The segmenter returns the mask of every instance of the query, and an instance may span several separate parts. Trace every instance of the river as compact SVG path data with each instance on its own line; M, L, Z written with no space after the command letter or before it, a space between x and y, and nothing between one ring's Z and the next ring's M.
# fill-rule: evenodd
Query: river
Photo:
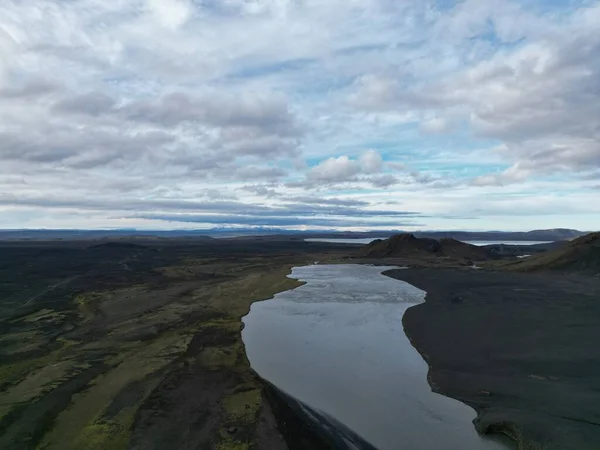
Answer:
M407 283L389 278L380 273L392 267L356 265L313 265L294 268L290 277L305 281L304 286L277 294L272 300L254 303L249 314L244 319L243 338L251 365L258 374L280 389L311 408L337 420L378 449L468 450L507 449L506 445L479 436L473 426L474 410L458 401L433 393L427 382L427 365L410 343L402 328L401 318L406 309L423 301L425 293Z

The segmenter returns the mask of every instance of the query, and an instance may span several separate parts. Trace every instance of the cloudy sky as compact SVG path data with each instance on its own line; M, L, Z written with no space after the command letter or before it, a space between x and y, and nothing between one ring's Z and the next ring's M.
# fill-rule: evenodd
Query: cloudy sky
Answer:
M340 228L465 229L600 228L600 1L579 0L110 0L3 0L0 4L0 228L205 228L217 226L272 226L290 228Z

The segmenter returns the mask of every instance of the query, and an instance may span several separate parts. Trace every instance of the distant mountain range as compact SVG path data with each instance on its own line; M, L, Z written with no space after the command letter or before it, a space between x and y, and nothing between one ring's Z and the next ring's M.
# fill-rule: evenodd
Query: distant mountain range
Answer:
M400 230L385 230L361 232L342 232L334 230L304 231L270 228L216 228L204 230L148 230L126 229L100 230L54 230L38 229L0 230L0 240L63 240L78 239L82 240L110 238L129 238L136 239L185 237L202 238L218 238L248 236L285 236L292 239L301 239L306 237L317 238L368 238L373 237L386 238L404 231ZM496 241L500 240L521 241L549 241L570 240L589 233L571 229L548 229L523 232L490 231L482 232L456 231L422 231L412 232L416 237L437 239L446 238L451 238L463 241Z
M210 239L206 230L132 230L128 229L110 230L58 230L31 229L27 230L0 230L0 240L88 240L110 238L161 238L184 237L194 237Z
M310 237L329 238L366 238L373 237L386 238L396 234L409 233L419 238L430 238L434 239L451 238L464 241L494 241L503 240L526 241L545 241L568 240L587 234L589 232L570 229L547 229L545 230L535 230L524 232L496 231L483 231L479 232L454 230L446 231L424 230L420 231L408 232L400 230L357 232L315 232L310 234Z

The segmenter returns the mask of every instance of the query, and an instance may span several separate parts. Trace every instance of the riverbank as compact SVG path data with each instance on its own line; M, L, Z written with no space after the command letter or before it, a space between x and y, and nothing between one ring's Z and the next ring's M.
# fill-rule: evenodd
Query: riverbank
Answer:
M398 448L432 450L508 450L502 443L479 436L471 423L476 415L473 409L456 400L432 393L427 381L428 365L407 339L401 323L404 312L413 305L422 303L426 293L406 283L383 276L381 272L395 267L342 264L320 264L293 268L291 276L305 282L304 286L277 294L272 300L253 304L251 311L244 319L243 338L247 355L254 371L294 398L293 407L323 431L333 448L394 450Z
M407 282L427 292L425 303L409 308L402 319L408 337L429 365L428 381L434 391L461 401L473 407L479 414L474 424L481 433L503 433L518 443L518 448L525 450L597 450L600 439L600 354L596 345L600 340L600 328L597 323L600 312L600 278L556 273L544 274L524 274L437 268L387 271L385 275Z
M275 415L278 429L286 441L289 450L375 450L377 449L367 442L350 429L335 419L310 407L304 403L280 390L267 381L263 380L263 388L270 407ZM271 446L265 448L271 450Z
M290 267L332 257L342 257L350 251L321 244L265 242L255 239L230 241L181 239L156 242L71 242L0 243L0 448L8 450L135 450L201 448L224 450L270 449L287 450L290 439L267 398L260 379L251 371L240 336L241 320L253 302L271 297L277 292L296 287L300 283L287 277ZM305 424L298 419L297 428Z

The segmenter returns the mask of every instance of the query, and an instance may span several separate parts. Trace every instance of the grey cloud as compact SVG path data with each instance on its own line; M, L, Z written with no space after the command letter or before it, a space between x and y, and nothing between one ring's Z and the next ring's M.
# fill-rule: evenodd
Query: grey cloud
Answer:
M297 137L302 133L296 118L289 110L285 101L275 96L259 95L252 96L221 94L194 95L183 92L175 92L151 99L125 101L117 106L117 100L105 93L96 91L85 94L71 95L57 101L53 107L54 112L71 114L75 113L95 117L101 114L111 114L115 121L129 120L134 123L150 123L165 127L175 127L187 122L222 128L221 134L225 141L240 141L263 138L267 136L278 136L282 138Z
M234 179L241 180L274 180L278 179L287 175L287 172L283 169L276 167L267 167L245 166L247 167L242 167L236 170L233 176Z
M0 196L0 205L7 205L34 206L53 208L74 208L86 210L103 210L108 211L112 210L133 211L153 210L172 211L194 211L206 213L241 212L252 211L256 213L271 211L271 209L260 205L251 205L229 201L190 201L178 199L161 199L147 200L116 198L105 199L99 198L69 198L65 196L58 197L49 195L44 197L34 196L17 196L5 194Z
M459 6L438 23L438 31L443 29L452 36L459 36L458 29L470 29L477 35L489 19L497 31L510 42L509 23L514 22L512 30L521 30L516 34L533 33L532 38L510 49L485 58L456 74L444 77L441 81L420 80L408 86L401 77L384 74L366 76L357 80L351 100L354 104L366 109L416 110L429 117L434 114L438 123L425 122L425 128L444 129L446 124L457 118L469 121L476 135L503 141L510 151L502 152L508 162L515 164L510 171L495 179L499 183L508 183L516 180L527 171L527 177L546 173L559 172L571 173L600 167L600 36L597 23L597 7L579 9L562 28L549 26L529 15L525 21L521 13L511 20L515 5L506 4L493 9L483 4L469 2ZM526 23L535 24L533 31L527 28Z
M174 93L164 96L157 100L151 100L133 101L123 106L119 111L122 116L133 121L143 121L150 122L170 127L174 126L186 121L205 121L205 108L199 103L191 100L190 97L182 93Z
M37 124L31 125L28 119L17 121L4 129L0 128L0 160L44 164L59 163L75 169L89 169L109 165L121 164L146 163L156 168L183 167L201 174L205 178L210 174L230 180L233 173L230 166L239 158L251 157L257 160L275 160L293 155L299 143L299 136L287 136L293 126L293 117L268 117L262 122L249 120L245 123L257 125L252 127L222 125L226 128L195 127L180 129L180 119L187 117L185 108L175 107L163 111L164 123L151 124L126 120L123 112L126 106L119 106L117 100L102 92L92 92L82 95L67 95L55 101L50 110L40 116ZM241 179L252 179L261 175L274 178L286 175L282 169L273 169L240 172ZM261 111L268 115L280 110L270 109L259 102L256 117L261 116ZM149 114L157 111L151 109L145 112ZM264 129L258 127L261 123L265 125ZM230 109L235 109L232 102Z
M399 217L419 217L421 213L408 211L393 211L370 209L366 209L346 206L326 205L318 205L313 204L307 205L299 203L286 203L283 212L284 214L299 215L324 215L337 216L360 217L380 216Z
M443 189L456 187L462 184L461 180L432 176L428 174L415 171L407 171L406 167L402 165L397 165L396 172L403 172L405 176L400 176L390 173L386 173L367 175L357 175L341 177L339 180L321 180L308 177L303 180L288 181L285 186L292 188L301 188L314 190L331 189L351 189L366 183L374 188L388 188L400 184L417 184L423 187L435 189Z
M524 166L532 170L540 170L553 167L564 168L568 170L594 170L600 167L600 140L592 139L575 139L562 142L559 140L552 143L547 142L545 146L539 141L535 143L538 149L533 150L533 146L527 147L527 144L519 146L511 151L521 152L526 149L529 150L530 157Z
M37 136L34 134L25 136L19 133L6 133L0 133L0 159L5 160L16 160L38 162L42 163L60 161L74 155L74 149L64 147L55 143L49 144L43 141L41 136Z
M396 178L395 183L412 184L417 184L424 188L441 189L454 188L466 183L458 179L448 176L433 175L429 173L417 170L412 170L407 164L392 162L387 164L391 168L400 175Z
M297 203L312 204L330 205L339 206L352 206L356 207L367 206L370 204L364 201L352 199L334 198L324 198L308 196L289 196L284 198L285 200Z
M27 134L12 132L0 133L0 160L13 160L43 163L60 163L67 166L77 168L87 168L101 166L117 160L131 160L140 159L149 150L171 142L175 139L170 135L156 131L152 131L130 134L115 130L110 131L92 130L75 130L68 128L47 128L49 129L33 130Z
M460 185L465 183L459 179L449 177L445 178L440 176L435 176L427 173L416 171L411 171L407 173L409 178L412 183L419 184L424 187L435 189L444 189L455 188Z
M286 227L299 226L317 226L342 227L347 225L347 219L325 218L274 217L269 216L261 217L233 216L229 215L224 216L216 215L187 215L181 214L173 215L151 214L145 214L141 215L136 215L131 217L171 222L188 223L201 223L217 225L229 224L255 226L263 226L267 227L276 226ZM391 226L395 227L410 226L422 226L420 224L409 221L402 221L386 219L378 220L353 220L353 225L366 227L371 226Z
M104 199L98 198L68 198L63 195L59 198L52 196L45 197L25 196L17 196L5 194L0 196L0 205L23 206L32 206L52 208L74 208L86 210L123 211L192 211L198 213L208 214L213 213L235 215L280 217L293 216L315 216L319 215L363 217L377 216L394 217L417 217L421 215L417 212L403 211L368 210L360 208L344 206L294 203L287 203L277 207L231 201L199 201L172 199L163 199L143 200L119 198Z
M600 141L592 139L568 139L547 140L543 139L505 145L499 151L509 160L518 160L507 169L499 173L484 175L473 180L474 185L501 186L526 180L533 174L540 174L545 175L555 173L577 173L584 177L592 177L600 167Z
M281 99L262 96L249 96L215 95L195 96L180 92L175 92L163 96L157 100L151 100L133 101L123 106L119 111L123 116L135 121L146 121L173 127L183 122L199 122L220 127L252 127L262 129L281 136L298 135L296 120L289 110L286 103Z
M91 198L87 197L73 198L66 196L49 196L41 197L4 194L0 196L0 205L51 209L102 212L114 217L139 218L178 222L193 222L217 224L273 225L294 225L343 224L351 218L353 224L390 224L407 223L406 219L422 217L420 213L408 211L390 211L364 208L362 202L345 202L338 199L325 199L309 198L307 203L293 202L285 202L277 206L267 206L254 203L246 203L226 200L215 200L217 193L206 190L201 194L214 200L207 201L168 199L155 199L143 201L133 198Z
M32 1L3 3L0 28L15 31L0 37L0 100L0 176L23 173L24 179L0 180L1 187L14 196L0 198L0 203L58 216L66 209L96 217L171 216L212 216L216 224L232 219L268 225L275 223L323 224L337 222L341 225L402 220L417 213L381 211L371 195L364 201L333 197L333 192L345 189L426 191L464 185L463 181L428 170L418 172L384 163L374 155L361 161L354 156L357 146L383 145L386 159L396 151L399 159L419 123L425 132L458 131L446 145L451 152L457 143L475 143L464 132L505 143L498 152L510 169L474 182L506 184L542 174L567 173L580 180L599 168L600 42L596 4L568 4L563 14L525 13L526 4L469 0L450 5L442 14L428 2L409 1L313 2L210 2L186 1L189 11L178 19L150 13L135 2L49 2ZM315 172L292 161L327 159L342 152L353 156L350 161L338 160ZM256 184L239 189L240 202L228 193L227 183ZM242 201L247 191L265 198L263 203ZM316 195L291 195L284 187L303 188ZM422 158L417 149L407 149L412 158ZM355 92L350 102L344 102L349 90Z
M49 110L40 112L38 123L32 125L29 119L22 119L0 131L4 138L0 144L0 160L18 160L41 163L59 162L73 168L88 169L125 161L132 162L146 161L163 166L186 166L189 170L230 179L232 174L229 165L241 157L275 161L282 158L295 157L302 138L294 116L288 111L285 102L276 96L235 97L230 94L222 96L215 94L202 97L179 93L167 95L154 100L118 100L102 91L95 91L84 94L64 94L54 102ZM252 174L249 170L240 174L242 180L256 178L260 173L273 178L285 175L282 170L273 168L268 173L261 169Z
M371 177L368 180L374 187L383 188L389 187L398 184L399 180L394 175L390 174L382 174L382 175Z
M237 201L237 197L233 194L224 189L221 190L213 188L202 189L197 196L205 198L211 201L216 201L214 200L223 201Z
M53 108L53 112L57 113L78 114L84 114L92 116L96 116L113 111L116 104L116 100L109 96L101 92L92 92L87 94L68 97L61 100L54 104Z
M269 157L274 158L284 156L293 156L296 150L298 145L297 141L293 140L283 139L277 136L263 136L250 140L243 140L231 142L221 142L221 146L230 153L240 156L251 156L268 158Z
M59 64L72 66L77 65L86 68L93 68L97 70L108 70L111 66L110 57L98 51L94 48L92 43L88 41L85 45L74 43L63 45L52 42L52 43L45 42L33 45L30 49L33 53L44 54L51 58L55 59ZM80 34L84 37L84 32ZM48 17L41 14L41 16Z
M387 166L396 171L403 172L407 170L407 165L403 163L393 162L389 162L388 161Z
M581 178L583 180L590 180L594 181L596 180L600 180L600 170L596 171L595 171L582 175Z
M6 99L24 99L37 98L55 92L60 89L57 84L47 80L39 78L30 79L18 84L6 87L0 89L0 97Z
M279 193L274 189L268 187L264 185L250 185L244 186L239 189L261 196L268 198L274 198L279 197Z
M232 172L232 167L234 160L234 156L224 152L220 152L210 149L204 149L200 152L191 145L177 142L175 149L161 152L154 157L155 162L161 162L165 168L170 167L180 168L190 174L196 177L206 178L210 177L227 179L231 178ZM236 166L233 166L234 171Z

